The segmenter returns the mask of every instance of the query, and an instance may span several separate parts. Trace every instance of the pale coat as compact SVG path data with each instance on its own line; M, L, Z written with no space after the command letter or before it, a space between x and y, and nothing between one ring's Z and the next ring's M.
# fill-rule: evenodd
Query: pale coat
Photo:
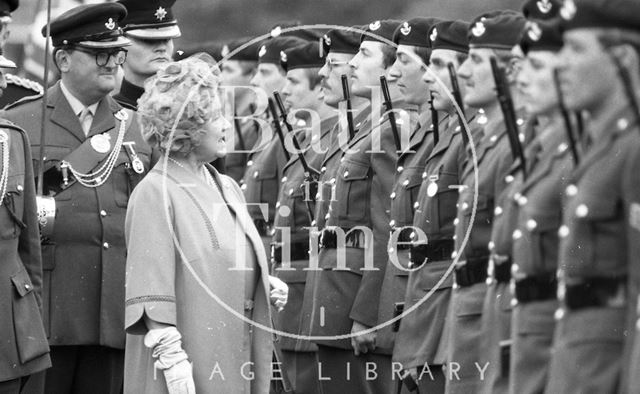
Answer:
M125 393L167 393L162 371L157 371L155 380L151 352L142 343L147 330L143 320L145 314L154 321L175 326L182 335L182 346L193 365L193 373L197 393L268 393L273 349L272 333L262 328L250 326L239 318L244 314L245 286L245 271L230 270L237 265L251 267L255 261L258 280L255 288L253 320L267 328L271 328L271 313L269 305L268 267L261 240L247 212L243 196L238 186L231 178L217 173L212 167L207 167L221 187L227 206L216 188L206 184L203 179L171 162L167 162L167 173L163 173L163 160L160 160L147 177L139 184L131 198L125 228L128 251L127 264L125 324L127 331L125 362ZM248 367L241 366L247 362L254 362L255 380L242 377L251 377ZM235 316L221 305L220 300L236 312ZM236 254L243 251L254 254L245 258Z

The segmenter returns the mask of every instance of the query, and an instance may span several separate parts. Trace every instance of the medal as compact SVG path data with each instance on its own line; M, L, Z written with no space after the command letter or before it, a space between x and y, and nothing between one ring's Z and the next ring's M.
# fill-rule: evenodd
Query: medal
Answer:
M138 174L142 174L144 171L144 166L142 162L138 156L136 156L132 161L132 167L134 171Z
M125 147L125 151L129 157L131 162L131 166L136 173L140 174L144 173L144 165L142 161L137 154L134 148L135 142L133 141L123 142L123 146Z
M110 142L110 136L107 134L99 134L92 137L90 141L92 147L96 152L101 153L105 153L109 151L111 147Z
M428 177L430 182L427 188L427 194L429 197L433 197L437 194L438 190L438 184L436 183L440 176L436 175L432 175Z

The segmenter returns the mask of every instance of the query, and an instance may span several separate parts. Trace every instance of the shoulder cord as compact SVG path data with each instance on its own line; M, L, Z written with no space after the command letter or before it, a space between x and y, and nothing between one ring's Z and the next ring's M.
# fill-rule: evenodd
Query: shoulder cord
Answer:
M2 153L2 167L0 170L0 206L3 204L8 182L9 166L9 139L8 135L4 130L0 130L0 149Z

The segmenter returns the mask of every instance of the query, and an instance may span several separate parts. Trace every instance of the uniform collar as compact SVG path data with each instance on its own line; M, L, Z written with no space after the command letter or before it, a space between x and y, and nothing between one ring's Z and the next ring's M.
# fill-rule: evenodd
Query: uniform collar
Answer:
M84 110L85 106L82 102L71 93L65 85L62 80L60 83L61 90L63 94L67 100L72 109L74 114L78 115ZM99 102L95 103L87 107L90 111L92 115L95 115L96 113Z
M119 96L124 99L124 101L133 106L137 108L137 100L141 97L145 90L144 87L137 86L130 82L125 78L123 78L120 89Z

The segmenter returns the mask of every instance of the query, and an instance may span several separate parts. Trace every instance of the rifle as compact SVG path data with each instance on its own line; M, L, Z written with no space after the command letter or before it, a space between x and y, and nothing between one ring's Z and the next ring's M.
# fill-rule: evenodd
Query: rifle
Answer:
M396 149L397 153L401 151L401 147L400 138L398 133L397 126L390 95L387 81L385 76L380 76L380 82L387 114L390 122Z
M350 93L347 76L343 74L341 78L343 93L344 100L346 101L346 111L347 120L349 135L349 140L353 139L355 132L353 122L352 110L352 106L350 98Z
M461 111L456 111L460 127L464 129L464 122L466 119L466 115L464 111L464 104L462 99L458 82L457 74L454 66L452 63L448 63L447 67L448 67L452 90L452 93L457 104ZM462 130L462 136L465 147L469 142L469 137L467 134L466 130Z
M520 160L524 178L526 181L526 163L523 151L519 139L515 112L507 80L503 70L498 65L495 57L491 57L490 62L496 87L497 97L502 111L512 153L514 159L519 158Z
M429 103L431 115L432 127L433 132L434 136L434 146L438 144L439 140L439 124L438 113L436 109L434 108L433 103L433 95L434 94L430 93L430 98Z
M573 133L570 117L565 105L563 95L559 85L559 76L558 69L554 69L553 73L554 83L558 99L558 105L560 109L563 119L573 159L575 167L579 164L579 158L576 146L576 142L575 137Z
M317 184L319 177L319 172L309 166L293 131L293 127L289 123L287 119L287 114L281 97L278 92L274 92L273 94L280 112L283 123L291 136L294 147L296 148L298 157L303 168L305 181L309 184L309 193L311 196L315 196L317 192ZM314 213L309 200L305 195L305 201L307 208L310 221L312 224L314 221Z
M272 99L268 99L268 103L269 111L274 121L276 132L283 148L284 153L287 163L290 159L290 156L285 144L284 136L279 122L278 117L274 103Z

